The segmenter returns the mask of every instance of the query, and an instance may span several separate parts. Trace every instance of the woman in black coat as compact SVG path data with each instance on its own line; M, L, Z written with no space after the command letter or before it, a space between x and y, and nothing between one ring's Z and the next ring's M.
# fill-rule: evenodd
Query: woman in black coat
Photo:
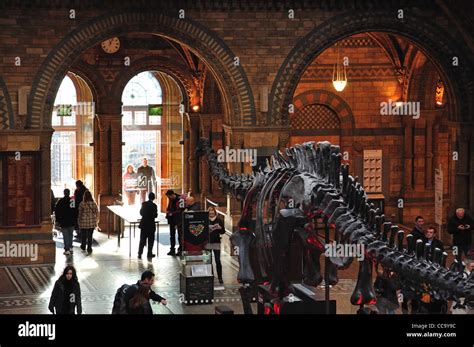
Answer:
M81 293L80 286L77 278L76 269L72 266L67 266L60 277L55 283L48 307L51 313L56 314L75 314L77 309L77 314L82 314Z

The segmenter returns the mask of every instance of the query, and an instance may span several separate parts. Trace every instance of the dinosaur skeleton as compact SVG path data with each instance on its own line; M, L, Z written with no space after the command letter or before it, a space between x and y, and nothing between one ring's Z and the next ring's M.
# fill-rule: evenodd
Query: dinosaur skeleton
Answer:
M446 266L447 253L437 248L432 253L430 246L419 240L415 243L411 234L406 237L406 249L404 245L404 232L390 222L386 221L384 215L369 202L363 188L356 178L349 175L349 166L341 164L340 148L327 142L309 142L286 149L286 158L280 151L272 156L266 168L250 175L230 174L223 164L217 160L217 154L210 148L208 139L202 138L198 145L197 154L205 156L210 168L210 173L224 191L243 201L243 208L238 231L234 232L231 238L232 243L238 247L240 267L237 280L246 285L262 279L271 280L271 289L281 297L287 295L289 283L289 249L294 236L300 239L303 251L303 282L317 287L322 281L320 257L325 251L325 242L315 229L315 216L322 216L335 229L334 240L337 244L350 245L360 244L365 250L365 259L359 262L359 272L356 286L350 300L353 305L375 304L376 298L372 283L373 264L381 265L385 270L396 273L403 287L416 292L427 291L436 299L443 300L465 298L468 303L474 302L474 273L467 277L463 270L463 264L455 260L448 270ZM338 282L337 270L348 268L354 257L330 256L328 265L330 285ZM251 251L256 252L257 261L251 262Z

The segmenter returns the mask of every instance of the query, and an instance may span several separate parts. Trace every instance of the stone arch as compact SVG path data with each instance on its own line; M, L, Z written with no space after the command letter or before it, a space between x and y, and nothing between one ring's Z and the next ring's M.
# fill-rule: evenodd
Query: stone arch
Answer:
M161 13L127 11L123 12L115 11L100 16L80 26L67 35L50 53L43 63L34 80L29 100L27 127L32 128L50 128L50 116L53 105L54 98L62 78L81 53L108 37L120 35L130 32L148 32L160 35L186 45L204 60L216 78L226 99L226 111L233 125L254 125L256 121L254 98L246 75L242 67L233 64L234 54L221 38L204 26L189 19L183 20Z
M96 103L99 98L107 93L104 87L105 83L100 75L95 72L90 66L83 62L77 62L67 70L75 74L84 80L90 89L92 93L93 99Z
M295 108L295 112L302 109L306 106L313 104L318 104L323 105L331 109L339 118L342 133L343 131L345 135L352 135L355 124L354 116L350 107L345 100L336 94L326 90L308 90L296 96L293 101Z
M341 39L361 32L388 32L400 35L410 40L422 50L434 63L448 85L449 100L453 103L453 112L456 119L468 121L474 118L474 86L471 82L473 63L466 49L462 50L458 47L465 47L429 20L412 13L401 21L394 13L386 10L375 10L362 13L344 13L328 20L315 28L298 42L288 55L277 73L270 95L270 102L267 123L284 126L288 124L288 106L292 101L294 93L301 76L315 57ZM462 70L458 67L453 67L451 63L454 56L465 62Z
M185 106L185 111L188 112L195 97L197 97L197 90L192 78L191 74L184 65L178 64L173 60L166 58L147 57L136 61L133 65L133 69L126 70L126 73L122 73L114 85L114 88L111 93L113 98L119 100L121 99L122 93L129 80L139 73L152 70L156 71L163 72L172 77L178 85L183 96L183 103Z
M0 130L14 129L15 128L12 105L9 93L6 85L3 79L0 76Z

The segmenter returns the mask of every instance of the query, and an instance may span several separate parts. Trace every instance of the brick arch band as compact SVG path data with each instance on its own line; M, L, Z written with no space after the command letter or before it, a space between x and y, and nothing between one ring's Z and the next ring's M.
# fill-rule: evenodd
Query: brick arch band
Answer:
M14 129L13 109L10 96L6 85L3 79L0 76L0 130Z
M343 38L359 33L368 32L387 32L400 35L417 45L433 62L448 85L449 98L453 103L454 119L468 121L474 119L474 84L469 81L473 79L474 63L466 47L426 18L422 18L412 13L403 20L397 19L396 12L383 10L373 10L362 14L354 13L346 13L330 19L315 28L308 34L298 41L281 66L273 83L269 99L270 100L267 124L288 126L288 105L293 102L293 96L300 79L306 69L317 56ZM452 66L452 59L455 55L465 62L462 69Z
M207 65L220 85L226 102L226 111L233 125L251 126L256 123L254 99L245 73L242 67L234 65L234 55L225 43L214 33L202 25L188 19L183 20L160 13L127 11L129 12L110 12L94 19L80 26L65 37L50 53L42 65L33 82L29 99L27 125L28 128L50 128L51 121L50 117L53 107L54 99L63 77L79 56L87 49L112 36L118 36L130 32L146 32L158 34L186 45L195 52Z

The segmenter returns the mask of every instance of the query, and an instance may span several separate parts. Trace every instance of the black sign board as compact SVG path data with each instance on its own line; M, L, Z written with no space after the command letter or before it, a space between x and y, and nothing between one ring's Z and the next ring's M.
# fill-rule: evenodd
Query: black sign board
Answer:
M209 242L209 217L207 211L188 211L183 213L183 227L184 249L186 251L192 251L199 250L195 248L203 249L205 244Z

